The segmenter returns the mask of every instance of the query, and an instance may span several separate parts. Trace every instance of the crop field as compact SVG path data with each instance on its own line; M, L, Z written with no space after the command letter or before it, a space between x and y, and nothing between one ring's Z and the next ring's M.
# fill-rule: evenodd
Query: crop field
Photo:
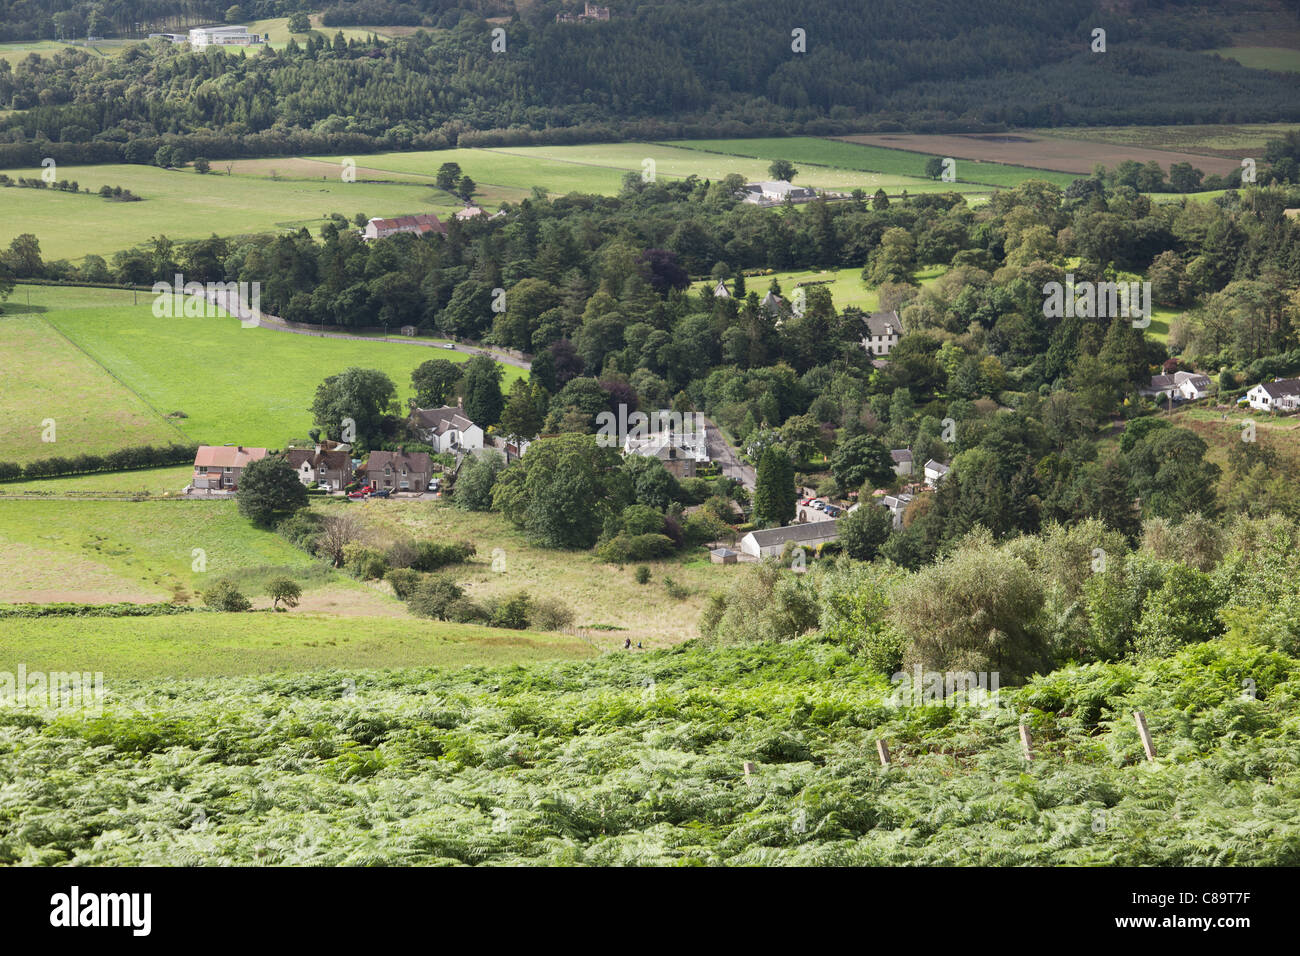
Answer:
M221 680L130 680L106 666L102 714L34 713L0 723L0 750L8 754L0 794L0 863L51 864L577 865L1296 865L1300 667L1294 659L1248 643L1221 641L1189 646L1167 661L1067 668L1002 695L998 708L888 706L884 683L843 647L806 639L783 644L704 647L487 669L370 671L351 669L371 641L388 657L486 655L481 642L422 644L421 630L339 635L322 622L282 615L250 632L197 633L181 659L169 620L103 630L82 642L123 671L148 671L169 658L189 670L207 660ZM288 664L336 664L333 671L278 677L224 677L273 649ZM1130 714L1143 709L1162 761L1147 763ZM1022 718L1034 734L1036 758L1026 765L1016 731ZM875 739L889 740L894 765L882 770L875 758ZM23 658L63 663L37 647L22 646ZM1240 679L1248 673L1258 683L1258 696L1243 698ZM528 650L561 657L564 647L544 643Z
M308 179L226 174L227 163L214 161L211 174L200 175L191 168L167 170L151 166L124 164L57 167L58 178L75 181L94 192L104 185L124 187L142 198L137 202L115 202L89 194L14 187L2 190L6 213L0 221L0 243L6 244L20 232L37 235L45 259L78 259L90 253L105 256L133 246L151 236L164 235L174 240L203 238L212 234L241 235L303 227L315 229L332 213L390 216L423 211L448 212L462 204L430 186L408 183L342 182L341 167ZM13 178L39 176L37 169L4 169Z
M796 164L809 164L795 180L800 183L838 174L835 169L870 171L881 177L887 193L895 194L905 188L910 192L987 192L987 186L1011 187L1027 179L1044 179L1064 187L1074 178L1046 168L1026 169L1029 164L1007 165L1003 162L984 162L956 166L957 183L947 183L930 179L924 175L925 163L934 156L958 158L961 154L942 151L926 137L897 137L901 142L891 147L895 134L879 134L875 136L824 138L806 137L679 141L671 145L757 157L761 160L787 159ZM917 138L919 145L909 142Z
M885 133L843 137L845 141L876 147L889 147L900 150L914 150L931 155L950 156L958 160L956 170L958 178L985 179L1007 187L1031 176L1023 168L1013 181L1007 165L985 173L985 164L1000 164L1060 171L1055 177L1044 174L1037 176L1064 186L1079 175L1089 175L1098 163L1112 169L1122 161L1133 160L1142 163L1154 160L1167 170L1172 163L1188 162L1208 173L1228 173L1239 166L1234 161L1205 155L1088 141L1080 137L1065 138L1026 132L986 134L917 134ZM980 165L972 172L960 160L977 161Z
M1201 164L1204 156L1234 159L1231 169L1239 168L1239 158L1259 155L1268 140L1278 138L1286 132L1300 127L1291 123L1272 124L1233 124L1178 126L1083 127L1033 130L1033 134L1049 139L1068 139L1169 152L1185 152L1197 155L1195 166L1209 172L1213 171Z
M101 453L122 447L185 441L184 436L145 402L38 315L0 315L0 354L4 354L9 377L0 398L0 461L27 462L45 457Z
M107 682L136 678L207 678L294 672L300 674L325 669L435 666L454 668L560 658L584 658L597 654L590 644L569 635L507 630L406 618L339 619L334 613L295 612L199 613L158 617L124 618L50 618L38 620L0 619L0 670L14 671L20 661L30 670L102 672ZM334 687L343 690L342 674Z
M431 357L467 362L469 354L393 342L348 340L293 334L269 328L245 328L232 316L172 319L153 316L148 294L137 294L122 290L19 286L10 309L26 308L29 288L32 308L47 310L28 320L64 336L111 375L96 381L104 387L82 393L78 405L93 422L101 390L106 401L122 401L116 392L133 392L154 411L160 436L211 444L230 442L251 446L280 447L293 438L305 438L312 423L309 408L317 385L326 377L352 366L381 369L393 379L401 402L410 394L410 371ZM53 384L38 374L25 389L7 388L0 404L10 421L27 422ZM523 370L506 365L503 387L524 375ZM171 432L163 431L165 415L183 412ZM38 451L26 453L28 458L46 456Z

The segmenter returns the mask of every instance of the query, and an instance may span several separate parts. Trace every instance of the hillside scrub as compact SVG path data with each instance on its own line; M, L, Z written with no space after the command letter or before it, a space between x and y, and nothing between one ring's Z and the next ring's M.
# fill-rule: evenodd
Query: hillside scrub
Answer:
M1239 636L1184 647L1168 660L1069 667L1002 694L999 708L889 706L886 682L844 647L812 638L756 645L688 646L640 655L612 654L583 663L482 669L327 672L235 680L114 682L101 715L6 710L0 727L0 862L45 865L711 864L954 865L1294 865L1300 862L1300 827L1297 823L1300 662ZM1158 761L1145 762L1130 712L1143 709L1155 740ZM1023 718L1033 729L1036 760L1024 763L1016 729ZM874 755L876 738L888 740L894 765L883 771ZM740 768L748 760L757 768L747 781Z

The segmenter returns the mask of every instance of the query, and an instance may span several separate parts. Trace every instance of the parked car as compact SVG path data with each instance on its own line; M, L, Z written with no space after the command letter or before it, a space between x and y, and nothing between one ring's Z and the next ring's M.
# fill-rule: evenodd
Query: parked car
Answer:
M370 489L366 488L361 488L348 493L348 499L362 499L367 497L371 494Z
M429 483L427 491L438 491L440 487L440 479L434 479Z
M443 343L442 348L449 350L455 350L456 346L452 343L448 342L447 343Z
M392 489L384 488L386 489L375 489L370 492L370 496L376 498L386 498L390 497L392 493Z

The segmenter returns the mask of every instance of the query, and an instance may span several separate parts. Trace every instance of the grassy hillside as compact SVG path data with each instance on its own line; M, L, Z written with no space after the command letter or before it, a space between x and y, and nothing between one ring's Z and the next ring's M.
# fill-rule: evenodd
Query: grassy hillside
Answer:
M887 707L887 688L841 647L808 640L713 650L696 645L643 655L610 654L595 660L485 670L357 672L214 681L111 681L102 715L6 712L0 732L0 862L48 864L818 864L1293 865L1300 862L1300 829L1297 825L1300 663L1254 645L1225 642L1189 646L1173 659L1140 666L1098 665L1061 671L1004 695L1000 708ZM1159 759L1145 762L1131 712L1144 710ZM1024 762L1017 733L1022 718L1032 729L1036 759ZM875 751L881 737L891 745L893 767L881 769ZM1257 697L1242 695L1243 678L1255 681Z

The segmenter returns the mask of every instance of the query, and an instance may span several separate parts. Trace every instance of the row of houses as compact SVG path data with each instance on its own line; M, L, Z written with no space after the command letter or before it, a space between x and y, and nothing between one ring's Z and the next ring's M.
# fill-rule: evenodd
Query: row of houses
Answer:
M284 455L304 485L315 483L325 490L340 491L356 481L372 489L385 489L397 492L422 493L429 489L434 477L434 463L427 452L373 451L363 460L353 456L349 445L331 442L321 442L309 448L289 448ZM266 458L269 453L265 447L227 446L200 446L196 454L192 480L187 492L230 493L237 491L243 470L252 463Z

